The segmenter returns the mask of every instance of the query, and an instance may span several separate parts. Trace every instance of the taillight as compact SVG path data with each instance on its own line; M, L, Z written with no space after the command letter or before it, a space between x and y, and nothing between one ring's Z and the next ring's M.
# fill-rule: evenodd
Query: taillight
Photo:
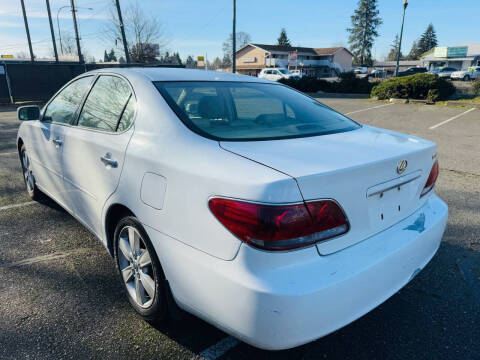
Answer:
M243 241L261 249L272 250L287 250L307 246L323 240L344 234L349 230L349 224L343 212L336 202L329 200L325 200L289 205L270 205L220 198L214 198L209 201L209 208L216 217L226 228Z
M420 195L420 197L424 196L434 188L439 172L439 168L438 161L435 161L434 165L433 165L430 173L426 183Z

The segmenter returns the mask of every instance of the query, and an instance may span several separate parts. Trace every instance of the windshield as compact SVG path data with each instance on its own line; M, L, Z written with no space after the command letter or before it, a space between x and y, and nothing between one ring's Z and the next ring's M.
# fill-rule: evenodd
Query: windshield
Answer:
M277 69L283 74L287 74L290 72L288 70L284 69Z
M340 114L311 98L280 84L269 84L248 82L153 82L169 105L188 128L205 137L217 140L235 141L258 140L267 140L302 137L329 134L354 130L360 127L357 123Z

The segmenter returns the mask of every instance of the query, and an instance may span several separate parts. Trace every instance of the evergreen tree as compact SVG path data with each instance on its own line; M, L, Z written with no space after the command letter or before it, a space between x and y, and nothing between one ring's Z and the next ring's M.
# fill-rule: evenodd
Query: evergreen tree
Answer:
M180 56L178 52L176 53L175 54L175 63L179 65L182 65L182 61Z
M373 64L371 50L373 46L375 38L379 36L377 29L383 22L379 15L379 11L377 8L377 0L358 0L358 6L351 18L352 27L347 29L350 34L349 39L350 49L354 55L354 61L356 65L365 65L369 66Z
M108 55L109 62L110 61L117 61L117 59L114 51L113 48L112 48Z
M437 46L438 43L435 28L434 30L433 24L429 24L427 28L423 34L422 35L418 43L420 54L422 54L428 51Z
M419 48L418 43L417 41L414 41L412 45L412 47L407 57L408 60L418 60L420 55L421 55L421 52Z
M193 57L192 55L188 55L188 56L185 62L186 68L196 68L196 62Z
M104 53L104 57L103 61L105 62L109 62L109 57L105 49Z
M291 43L288 37L287 36L286 29L282 27L281 32L279 37L277 40L277 45L291 47Z
M391 46L391 49L387 57L387 60L390 61L396 61L399 50L399 36L400 35L396 34L394 41ZM400 59L404 58L403 57L403 55L400 51Z

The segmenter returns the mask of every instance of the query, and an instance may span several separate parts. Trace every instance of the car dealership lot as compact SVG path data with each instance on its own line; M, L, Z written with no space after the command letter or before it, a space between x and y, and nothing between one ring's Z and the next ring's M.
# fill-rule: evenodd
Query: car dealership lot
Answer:
M331 358L346 359L399 358L446 358L478 359L478 340L480 333L480 159L480 109L456 108L435 106L390 104L359 99L321 98L323 102L360 122L420 136L437 142L441 171L436 191L450 206L450 217L441 248L430 264L407 286L382 305L357 321L322 339L295 349L281 352L260 351L230 338L222 332L192 316L172 325L150 326L139 318L130 307L114 269L114 264L100 243L72 217L52 202L31 203L25 191L15 145L16 130L19 124L13 108L0 108L0 358L134 358L170 358L179 359L204 358L240 359L255 358Z

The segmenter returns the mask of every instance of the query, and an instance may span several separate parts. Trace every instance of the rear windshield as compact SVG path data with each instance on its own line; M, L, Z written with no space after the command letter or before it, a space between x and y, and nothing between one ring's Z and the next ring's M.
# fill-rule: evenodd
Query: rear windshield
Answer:
M350 131L359 128L358 124L315 100L283 85L246 82L153 82L167 102L187 127L199 134L208 138L223 141L246 141L282 139L322 135Z

